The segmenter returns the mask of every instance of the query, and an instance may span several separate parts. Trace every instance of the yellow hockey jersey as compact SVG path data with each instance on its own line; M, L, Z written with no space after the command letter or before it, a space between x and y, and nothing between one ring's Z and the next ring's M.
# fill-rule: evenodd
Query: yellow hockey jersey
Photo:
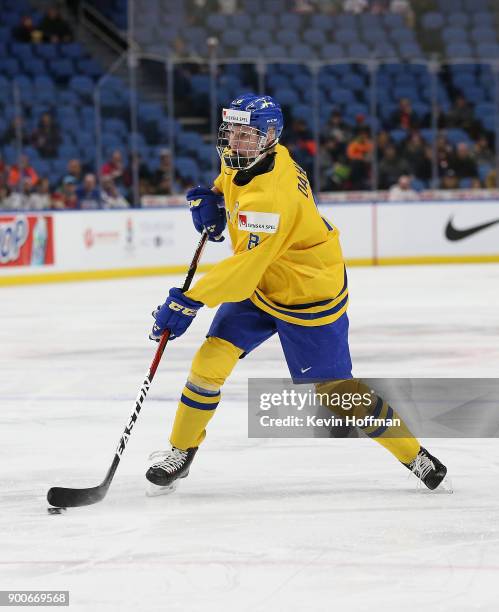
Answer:
M339 240L339 231L321 216L315 204L306 173L293 160L285 146L276 145L274 163L270 171L254 176L247 184L237 185L234 181L237 171L226 167L222 160L221 172L215 181L215 186L224 196L228 228L234 255L218 263L186 293L188 297L213 307L225 302L238 302L248 298L258 307L278 318L298 325L315 326L332 323L347 310L348 296L345 267Z

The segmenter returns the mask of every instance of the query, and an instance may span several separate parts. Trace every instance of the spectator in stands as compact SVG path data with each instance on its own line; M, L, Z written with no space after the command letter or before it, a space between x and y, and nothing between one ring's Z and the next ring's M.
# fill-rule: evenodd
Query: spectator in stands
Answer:
M408 163L411 174L416 175L416 171L420 166L422 164L425 157L425 144L421 136L418 132L413 132L405 143L402 154Z
M412 174L418 179L429 185L432 178L433 156L433 152L432 147L428 145L424 147L424 154L422 158L415 160L414 164L411 170Z
M386 13L387 11L387 4L386 0L372 0L370 7L370 13L377 15L381 15Z
M97 186L96 182L96 178L94 174L89 173L85 175L82 185L76 188L77 204L77 208L82 209L96 209L101 208L102 200L100 191Z
M409 164L403 156L399 155L394 145L389 145L386 149L385 154L379 165L379 188L384 190L389 188L396 183L401 175L406 175L410 173Z
M7 164L6 166L0 151L0 187L2 187L7 184L9 170Z
M361 129L355 139L347 146L347 156L351 170L352 189L368 189L367 181L369 174L372 156L373 144L369 137L369 130L365 129Z
M227 15L232 15L238 11L238 5L237 0L218 0L218 12Z
M29 177L31 186L35 186L38 180L38 176L34 168L30 165L28 156L24 154L20 156L20 164L15 164L11 166L8 178L8 184L10 188L15 188L21 185L22 180Z
M370 130L369 121L368 123L366 115L362 113L359 113L355 115L355 124L354 129L355 131L359 131L361 129L365 129Z
M7 201L7 208L11 210L29 210L33 209L32 197L33 189L33 183L31 177L26 175L20 179L19 189L12 191Z
M411 187L411 180L410 176L406 175L401 175L398 180L396 184L392 185L389 190L388 197L388 201L412 201L418 199L418 195L416 191Z
M320 165L321 169L328 169L332 166L333 162L337 160L341 157L344 157L346 148L344 143L338 141L335 137L332 136L323 140L319 149Z
M437 137L436 145L437 149L437 161L439 176L442 177L446 174L446 172L449 168L450 159L453 153L452 146L448 142L445 133L439 133Z
M475 126L475 122L472 109L463 95L458 95L455 100L454 104L452 108L444 119L446 128L459 128L470 132Z
M317 8L316 3L312 3L312 0L294 0L293 6L292 8L293 12L297 13L301 15L310 14L314 12Z
M181 36L176 36L173 42L172 56L176 59L184 59L190 57L191 55L190 51L186 42Z
M186 17L187 21L190 26L198 26L203 27L205 26L207 17L214 11L213 3L212 0L192 0L192 4L186 12Z
M321 182L320 189L324 191L337 191L346 190L350 188L349 180L351 171L346 159L344 151L344 146L333 138L328 138L323 144L320 150L320 170Z
M169 175L165 174L158 185L155 190L155 195L171 195L173 192L171 181Z
M408 98L401 98L399 101L399 108L392 116L390 120L390 128L392 129L396 128L410 130L418 127L418 121L417 116L412 109L411 103Z
M351 13L358 14L363 13L368 7L368 0L344 0L343 7L343 11L347 13Z
M110 177L118 188L125 189L124 180L124 176L125 168L121 151L117 149L112 154L110 159L102 165L101 172L102 177Z
M150 173L147 165L143 162L139 153L137 153L138 174L139 186L139 196L150 194L154 191L151 184L151 173ZM133 201L134 196L133 191L133 154L130 154L128 164L123 174L123 184L126 189L126 194L129 201Z
M497 181L497 173L495 169L492 169L487 175L485 181L485 188L488 189L496 189L499 187Z
M2 136L1 141L2 145L13 145L19 143L23 145L27 145L31 144L31 138L25 126L24 118L20 115L13 118L9 126Z
M37 29L35 27L31 16L27 15L22 17L19 25L13 28L12 33L13 38L18 42L23 43L28 43L35 42Z
M70 43L73 39L72 31L67 21L63 19L57 7L55 6L51 6L47 10L40 23L39 29L42 31L44 42L55 43Z
M172 193L171 176L171 153L169 149L160 149L160 161L158 169L152 174L151 181L151 186L154 194L161 195L169 195Z
M67 164L67 172L63 178L70 177L74 178L76 184L80 184L82 182L84 174L86 173L83 167L80 159L75 158L69 160Z
M455 152L449 159L449 168L453 170L458 180L460 181L464 179L471 179L471 185L473 188L480 187L477 165L469 150L468 144L464 142L461 142L457 144Z
M335 140L335 142L342 146L343 152L346 148L346 143L350 141L353 135L350 126L344 122L341 112L338 110L333 110L324 131L325 135Z
M474 157L478 166L485 165L491 166L495 164L495 155L493 151L490 147L487 137L482 134L474 144L474 152L473 150Z
M437 149L441 157L450 156L452 153L452 147L448 141L445 132L440 132L437 136Z
M31 208L34 210L46 210L51 208L52 204L52 200L50 192L50 186L48 178L42 177L38 182L36 188L33 192L31 196Z
M441 178L441 188L446 190L451 189L453 190L458 188L459 184L459 181L454 171L450 167L442 173Z
M58 126L49 112L44 112L40 118L37 129L36 128L32 135L32 143L42 157L47 158L53 158L57 157L59 144L61 140Z
M57 209L76 209L78 206L78 198L76 193L77 185L76 179L72 175L67 175L63 180L60 189L53 194L52 201L53 207Z
M404 19L407 26L413 29L415 22L415 15L410 3L409 0L391 0L390 5L390 12L402 15Z
M383 157L387 147L393 144L389 134L386 130L382 130L378 133L377 137L378 155L380 159Z
M0 185L0 210L5 210L8 208L9 202L10 191L7 185Z
M303 119L294 119L289 132L286 138L285 143L297 163L302 166L311 179L313 175L313 158L316 154L316 144L310 131Z
M101 193L102 207L107 209L114 208L119 208L121 209L129 207L129 203L117 189L111 177L107 176L108 177L102 177L101 184Z

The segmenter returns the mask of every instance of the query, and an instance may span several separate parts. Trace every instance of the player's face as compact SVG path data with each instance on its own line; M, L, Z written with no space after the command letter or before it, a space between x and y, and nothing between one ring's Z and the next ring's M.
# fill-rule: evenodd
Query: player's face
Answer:
M232 151L244 157L256 157L259 152L259 145L260 137L256 129L247 125L229 124L228 127L228 134L229 146Z

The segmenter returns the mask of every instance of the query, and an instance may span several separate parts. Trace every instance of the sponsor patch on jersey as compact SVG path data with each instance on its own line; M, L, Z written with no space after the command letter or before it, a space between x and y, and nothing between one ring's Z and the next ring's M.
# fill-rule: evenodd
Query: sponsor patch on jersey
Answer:
M241 230L256 233L266 233L273 234L278 230L280 214L246 211L244 212L239 212L238 217L238 228Z
M223 121L226 122L244 124L250 124L251 116L251 112L242 110L228 109L224 108L222 113Z

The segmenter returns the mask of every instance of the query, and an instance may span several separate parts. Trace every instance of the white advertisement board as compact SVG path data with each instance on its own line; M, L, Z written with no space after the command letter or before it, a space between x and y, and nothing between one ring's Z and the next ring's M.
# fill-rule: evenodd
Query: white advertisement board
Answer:
M23 258L18 258L15 265L0 265L0 276L32 275L38 273L76 272L121 269L164 268L188 265L200 237L192 227L190 216L184 207L166 210L91 211L73 211L49 213L42 215L51 219L51 236L53 255L48 264L40 261L35 265L29 253ZM230 254L227 240L212 249L205 249L203 264L213 263ZM17 227L17 221L25 216L16 214L0 220L0 237L5 234L1 227ZM37 217L36 213L28 213L33 225Z
M472 201L471 202L437 203L415 203L385 204L377 206L377 254L380 259L394 257L416 257L482 255L499 255L499 202Z
M318 207L322 216L339 229L342 248L344 256L347 260L359 260L359 263L369 264L372 261L375 237L373 231L373 226L374 205L362 203L356 204L343 204L333 203L331 204L322 204Z
M17 279L68 280L72 278L96 278L117 275L178 272L189 264L199 237L193 228L190 215L185 206L169 208L108 211L78 211L6 213L0 216L0 284L9 284ZM320 213L340 231L344 256L350 264L423 263L450 261L499 261L499 201L447 202L368 203L324 203L319 206ZM205 250L202 264L211 264L230 255L229 240Z

